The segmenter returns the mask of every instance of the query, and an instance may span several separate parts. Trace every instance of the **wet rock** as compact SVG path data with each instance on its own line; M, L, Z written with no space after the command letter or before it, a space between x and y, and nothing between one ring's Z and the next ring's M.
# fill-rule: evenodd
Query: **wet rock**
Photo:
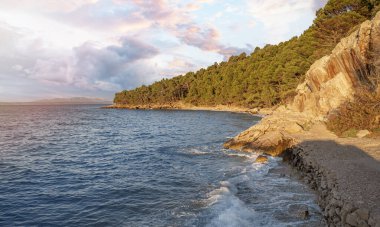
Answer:
M301 204L293 204L289 206L288 211L290 215L304 220L309 218L310 215L309 210L307 205Z
M260 155L256 158L255 163L264 163L268 162L268 157L263 155Z
M268 170L268 173L271 174L275 174L280 176L281 177L291 176L292 174L291 175L292 170L287 166L279 166L281 167L272 168Z

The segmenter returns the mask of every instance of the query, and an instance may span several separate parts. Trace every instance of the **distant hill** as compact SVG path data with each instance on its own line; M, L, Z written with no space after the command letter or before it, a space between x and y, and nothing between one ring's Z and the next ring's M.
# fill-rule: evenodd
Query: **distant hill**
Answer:
M109 104L113 102L111 101L100 98L82 97L73 97L69 98L59 98L47 99L37 100L32 103L42 103L51 104L49 103L56 104Z
M28 102L0 102L0 105L58 105L56 104L60 105L81 104L112 104L112 101L103 99L102 98L82 97L72 97L68 98L61 98L45 99Z

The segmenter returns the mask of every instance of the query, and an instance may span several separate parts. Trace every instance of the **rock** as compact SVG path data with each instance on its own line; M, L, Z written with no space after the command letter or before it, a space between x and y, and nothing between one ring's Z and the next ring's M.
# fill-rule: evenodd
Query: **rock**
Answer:
M346 217L345 221L346 223L351 225L352 226L357 226L358 224L358 219L355 213L350 213L352 214L348 214Z
M288 207L288 211L290 215L304 220L309 218L310 214L308 208L308 206L303 204L293 204Z
M251 112L249 113L254 114L258 114L259 113L259 109L257 108L255 108L249 111Z
M339 217L335 216L333 219L333 222L336 224L340 222L340 221ZM334 226L334 225L333 224L333 226Z
M308 210L303 210L299 212L298 215L301 219L305 219L309 218L310 215Z
M380 227L380 218L378 217L370 217L368 220L368 224L371 226Z
M356 135L358 138L362 138L365 137L370 134L370 131L366 130L361 130L359 131L358 131Z
M311 128L314 123L325 120L328 114L332 112L343 103L350 100L354 97L357 87L364 86L368 86L369 77L368 68L372 66L370 57L371 53L380 49L379 33L380 21L380 14L379 12L373 20L362 23L358 29L339 43L330 54L316 61L306 73L304 82L297 87L296 91L297 93L292 102L275 109L271 115L261 120L261 122L238 135L231 140L225 143L226 148L249 151L261 150L271 155L281 155L284 150L294 145L293 135L301 132L306 128ZM357 136L363 136L368 135L368 132L362 132ZM380 122L380 117L375 119Z
M339 217L341 213L341 211L338 207L337 209L336 207L335 212Z
M303 131L303 128L296 122L289 122L289 125L284 129L288 132L291 133L297 133Z
M358 222L358 227L369 227L369 226L365 221L361 220Z
M380 124L380 115L378 115L375 117L374 124ZM380 85L378 88L378 94L380 94Z
M355 211L355 212L359 218L360 217L363 220L367 222L369 218L369 210L365 208L361 208Z
M329 217L331 217L335 216L335 210L333 207L329 209L328 213Z
M268 157L263 155L260 155L256 158L255 163L264 163L268 162Z

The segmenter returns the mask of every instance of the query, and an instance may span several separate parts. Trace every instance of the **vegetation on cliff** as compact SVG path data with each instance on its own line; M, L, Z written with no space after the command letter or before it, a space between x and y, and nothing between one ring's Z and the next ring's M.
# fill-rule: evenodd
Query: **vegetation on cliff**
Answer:
M327 124L328 129L335 132L339 136L347 137L348 136L356 136L356 133L360 130L367 129L373 132L374 135L380 136L380 95L364 90L362 92L358 93L352 101L349 101L340 106L334 113L330 114L328 119Z
M331 51L336 44L359 24L365 20L372 17L380 7L379 0L330 0L323 9L319 10L312 26L299 37L295 37L277 45L267 45L263 48L257 48L248 56L244 53L238 56L231 56L228 61L214 64L206 69L202 69L169 79L164 79L149 86L142 86L133 90L116 93L114 100L115 104L135 105L168 104L180 101L196 105L214 105L219 104L249 107L269 107L285 101L294 95L296 86L303 80L303 76L313 62Z

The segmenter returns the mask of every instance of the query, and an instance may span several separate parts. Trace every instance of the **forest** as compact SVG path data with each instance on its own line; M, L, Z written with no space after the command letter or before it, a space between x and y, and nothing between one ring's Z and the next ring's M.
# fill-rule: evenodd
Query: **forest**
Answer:
M329 54L339 41L356 29L358 25L364 21L373 17L380 8L380 0L330 0L324 7L316 12L316 18L311 26L298 37L294 37L286 42L282 42L276 45L267 45L262 48L256 47L254 51L249 54L243 53L237 56L232 56L227 61L213 64L205 69L203 68L195 72L189 72L184 75L180 75L170 79L164 79L147 86L142 86L132 90L125 90L115 94L114 103L125 105L169 104L180 101L198 106L231 105L251 108L256 107L269 107L286 102L294 96L297 85L304 80L304 75L313 62L325 55Z

